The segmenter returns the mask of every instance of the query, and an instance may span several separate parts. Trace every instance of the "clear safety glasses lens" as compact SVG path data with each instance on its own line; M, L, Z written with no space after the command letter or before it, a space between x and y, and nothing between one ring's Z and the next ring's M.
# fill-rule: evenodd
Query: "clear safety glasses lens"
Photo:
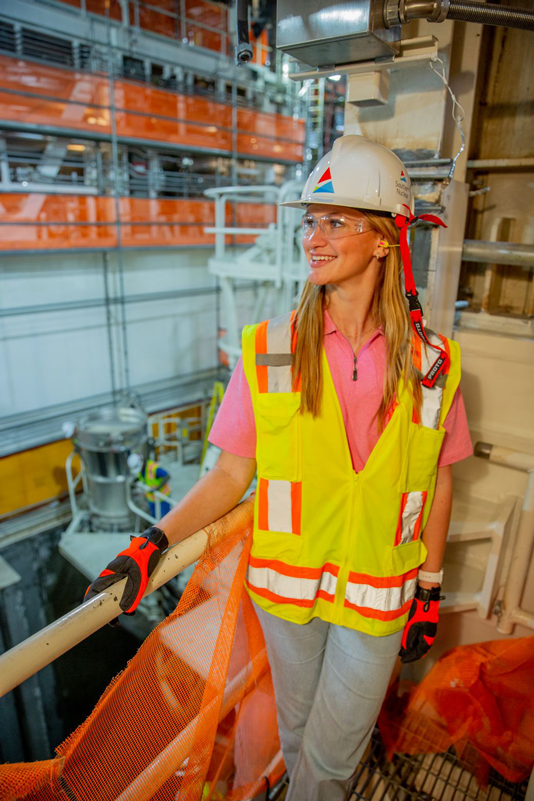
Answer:
M316 231L319 226L326 239L338 239L349 236L364 233L372 229L364 219L353 219L341 216L326 215L318 219L310 215L303 215L301 222L301 227L303 238L310 238Z

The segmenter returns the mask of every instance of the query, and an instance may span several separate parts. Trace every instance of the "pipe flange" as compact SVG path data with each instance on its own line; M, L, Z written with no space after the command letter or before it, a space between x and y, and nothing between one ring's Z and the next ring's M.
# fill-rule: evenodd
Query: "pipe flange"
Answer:
M444 22L447 17L450 6L450 0L436 0L435 6L435 10L432 16L428 21L439 23Z
M386 0L384 7L384 23L386 30L396 26L402 23L401 22L399 12L400 0Z
M450 0L398 0L398 8L396 11L398 20L397 24L406 24L413 20L422 19L435 23L443 22L447 17L450 6ZM385 8L385 15L391 14L391 16L395 13L395 9L390 10L389 5L395 5L391 0L387 0L387 5Z

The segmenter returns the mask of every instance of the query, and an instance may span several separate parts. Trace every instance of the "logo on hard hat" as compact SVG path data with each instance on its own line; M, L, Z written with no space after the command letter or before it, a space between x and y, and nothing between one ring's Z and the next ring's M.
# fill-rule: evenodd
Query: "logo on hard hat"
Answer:
M319 180L317 185L311 194L318 192L323 193L334 193L334 189L330 169L328 167Z
M407 180L404 171L401 171L401 176L400 180L405 183L407 183Z

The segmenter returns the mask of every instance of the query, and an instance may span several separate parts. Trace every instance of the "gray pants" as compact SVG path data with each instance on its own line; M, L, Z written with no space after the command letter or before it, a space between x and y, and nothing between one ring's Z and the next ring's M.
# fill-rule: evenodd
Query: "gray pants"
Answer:
M273 678L282 751L291 782L285 801L343 801L347 798L353 776L372 733L400 647L402 632L382 637L375 637L341 626L333 625L316 618L304 625L287 622L254 605L264 633Z

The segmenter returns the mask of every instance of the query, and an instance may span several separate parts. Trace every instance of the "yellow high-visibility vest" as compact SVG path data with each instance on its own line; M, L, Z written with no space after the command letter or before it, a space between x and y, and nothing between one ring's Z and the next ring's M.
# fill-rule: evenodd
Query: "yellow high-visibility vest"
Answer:
M144 470L139 473L139 479L145 484L150 487L156 487L160 482L162 478L157 478L156 474L159 464L153 460L148 459L144 467ZM167 482L159 491L164 495L170 496L170 486ZM150 502L155 502L155 496L153 492L146 492L146 499Z
M243 330L243 365L251 393L256 425L258 485L255 501L253 542L246 581L247 591L261 608L289 621L305 623L314 617L381 637L404 628L416 587L418 567L424 562L427 552L421 536L429 515L435 488L438 458L445 432L443 424L460 380L460 352L458 344L428 331L431 342L445 346L450 356L449 374L431 389L423 387L421 422L414 422L414 406L408 389L401 383L389 422L359 474L353 470L343 417L324 350L323 355L323 395L320 415L300 414L300 391L292 392L291 362L292 358L290 314L247 328ZM413 338L414 362L425 374L437 356Z

